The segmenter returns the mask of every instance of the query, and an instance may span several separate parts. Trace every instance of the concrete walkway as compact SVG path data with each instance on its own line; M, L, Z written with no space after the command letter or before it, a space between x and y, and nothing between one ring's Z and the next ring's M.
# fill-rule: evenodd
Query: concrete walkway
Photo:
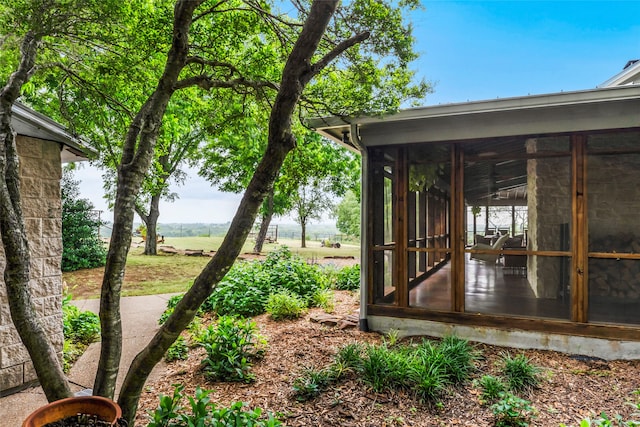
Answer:
M138 352L146 345L158 329L158 319L166 307L167 301L172 294L121 298L121 311L123 326L123 349L119 375L116 392L117 393L130 363ZM37 408L48 403L40 386L27 389L23 391L0 399L0 425L8 427L20 427L24 419ZM92 388L100 354L100 343L93 343L74 365L68 375L72 387L72 391L77 392ZM98 313L99 307L99 300L83 300L73 301L73 304L84 310L88 310ZM163 363L159 363L153 371L150 380L157 378L164 368Z

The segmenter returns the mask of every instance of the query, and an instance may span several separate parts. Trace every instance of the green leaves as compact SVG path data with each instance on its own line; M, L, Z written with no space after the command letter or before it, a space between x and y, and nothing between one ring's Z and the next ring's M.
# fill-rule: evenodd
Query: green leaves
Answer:
M62 242L63 246L62 263L62 271L74 271L79 269L99 267L105 265L106 257L106 248L98 233L99 228L102 224L93 208L92 204L86 199L78 199L78 182L74 181L70 171L65 171L62 180Z

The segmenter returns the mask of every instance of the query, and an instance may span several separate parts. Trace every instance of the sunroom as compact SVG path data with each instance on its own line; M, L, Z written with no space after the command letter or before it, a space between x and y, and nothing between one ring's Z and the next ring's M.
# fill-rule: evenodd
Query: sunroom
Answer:
M608 358L640 358L640 86L633 85L581 91L409 109L384 118L315 118L310 124L324 135L362 154L362 282L361 327L381 331L394 329L405 335L444 335L454 333L472 340L515 347L551 349Z

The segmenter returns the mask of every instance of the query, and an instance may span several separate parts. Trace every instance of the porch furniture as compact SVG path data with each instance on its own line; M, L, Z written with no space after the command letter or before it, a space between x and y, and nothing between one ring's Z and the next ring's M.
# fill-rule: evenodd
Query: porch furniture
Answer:
M475 250L500 250L505 242L509 236L507 235L503 235L498 238L493 245L479 243L471 247L470 249ZM470 258L489 263L495 264L500 255L501 254L497 253L472 253Z
M521 255L513 254L504 254L503 257L504 261L503 272L506 275L521 275L526 277L527 273L527 257L525 254ZM506 240L503 246L503 249L508 250L514 250L523 251L526 249L523 245L524 236L522 234Z

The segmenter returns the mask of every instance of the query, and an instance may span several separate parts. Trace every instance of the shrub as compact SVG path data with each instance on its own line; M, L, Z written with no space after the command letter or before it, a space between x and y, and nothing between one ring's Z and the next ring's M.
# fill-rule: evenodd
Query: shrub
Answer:
M360 266L361 265L357 264L352 266L347 266L341 269L338 274L336 279L335 288L339 290L350 290L352 291L360 289Z
M202 364L206 379L212 380L250 382L255 378L250 371L253 362L263 356L265 349L266 341L256 333L257 329L256 323L249 320L236 318L228 316L220 316L215 325L211 325L197 338L200 344L205 350L207 354Z
M247 317L255 316L264 312L267 298L271 291L270 277L259 262L241 262L235 264L203 305L204 311L211 311L221 315L233 315Z
M107 250L98 233L101 221L95 217L94 207L89 200L79 198L79 182L73 179L73 173L65 170L61 183L62 217L62 239L63 251L61 265L62 271L73 271L86 268L105 266Z
M185 408L181 403L184 398L183 393L184 385L174 385L174 392L172 396L159 395L160 402L158 408L150 414L153 420L147 427L190 426L263 427L277 427L283 424L271 414L267 414L266 418L262 416L262 409L246 410L244 402L234 402L227 408L218 408L209 398L210 391L197 388L194 396L187 398L190 404L191 414L186 413Z
M535 388L539 383L538 375L541 369L531 364L530 360L522 353L512 358L509 353L503 354L503 366L502 373L505 377L509 388L514 391L521 391Z
M315 265L309 265L301 258L291 253L287 246L282 246L276 250L269 253L264 262L256 262L236 263L203 305L204 311L213 311L220 315L232 315L250 317L265 312L267 299L272 293L279 293L284 290L303 298L306 306L313 304L313 297L318 291L327 288L328 280L322 269Z
M499 398L501 399L490 407L495 417L495 427L527 427L532 418L535 416L535 411L529 402L510 393L500 393Z
M166 353L164 358L167 362L171 362L177 360L186 360L188 357L188 346L186 341L183 336L179 336L173 344L169 348Z
M271 294L268 298L266 306L266 311L274 320L293 319L299 318L301 316L306 312L306 302L301 298L286 291L282 291L277 293Z
M267 272L272 289L272 292L278 292L284 289L303 298L309 303L313 295L320 289L326 288L328 284L327 276L323 272L321 268L316 265L307 264L303 259L298 256L291 254L287 247L281 247L281 248L269 254L263 265L264 271Z

